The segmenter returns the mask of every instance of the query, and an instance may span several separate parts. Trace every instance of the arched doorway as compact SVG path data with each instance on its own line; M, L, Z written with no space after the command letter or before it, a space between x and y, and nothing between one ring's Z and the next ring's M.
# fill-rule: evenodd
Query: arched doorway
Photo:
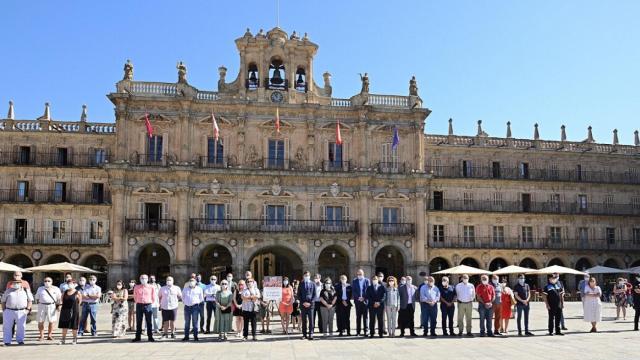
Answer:
M19 267L23 269L29 268L34 266L32 261L27 255L21 254L16 254L9 257L5 262ZM33 282L33 273L23 272L23 280L29 282L33 290L34 285ZM0 273L0 275L4 275L2 285L4 286L9 279L13 279L13 273Z
M203 279L207 279L212 275L216 275L219 283L221 282L221 279L225 278L227 273L233 272L233 259L229 250L225 247L221 245L213 245L204 250L201 255L199 261L199 273L202 273Z
M450 267L449 262L445 259L441 257L436 257L429 262L429 274L435 277L437 281L436 283L438 284L442 276L443 275L434 275L434 273L448 268ZM453 282L452 285L454 285Z
M565 266L563 261L559 258L553 258L548 262L547 267L555 265L560 266ZM564 274L560 274L560 281L562 282L563 286L566 286L566 275ZM548 279L545 275L543 282L546 284ZM570 289L565 289L566 292Z
M84 261L82 265L89 268L93 270L99 271L101 273L95 275L97 279L97 285L101 287L105 292L108 287L107 280L107 273L108 269L107 260L103 256L99 255L91 255ZM124 278L123 281L127 281Z
M637 260L633 261L635 262L632 262L630 267L635 267L640 266L640 259Z
M615 286L617 277L622 274L602 274L601 283L599 284L603 290L607 292ZM608 258L603 264L604 266L614 268L620 269L618 261L612 258Z
M42 265L45 265L66 262L70 262L66 256L58 254L48 257ZM64 273L56 272L45 272L41 279L44 280L44 277L51 277L53 281L53 284L61 284L64 279ZM81 274L77 276L85 276L85 274Z
M581 258L576 262L575 269L580 271L584 271L592 267L593 266L590 260L586 258ZM575 279L576 288L578 287L577 286L584 277L583 275L576 275L574 279Z
M138 256L138 274L134 274L133 278L136 279L142 274L155 275L158 280L166 278L166 276L170 275L170 268L171 262L170 255L166 249L160 245L156 244L149 244L142 248ZM177 281L175 285L180 285Z
M273 246L261 250L252 256L249 263L249 269L261 288L262 282L264 276L286 276L290 279L302 279L303 268L301 259L295 252L287 248L278 246Z
M334 283L338 281L340 275L347 275L347 278L350 278L349 273L349 258L347 252L340 247L332 245L323 249L318 258L318 272L322 275L323 279L327 277L331 278Z
M467 257L460 262L461 265L472 266L470 267L480 268L480 266L478 262L474 259L469 257ZM470 278L470 282L476 285L480 282L480 276L478 275L470 275L469 278ZM461 277L458 278L461 279Z
M496 258L492 260L489 265L489 271L495 271L508 266L508 265L507 261L501 258Z
M533 259L529 258L525 258L520 262L519 266L532 269L538 269L538 267L536 263ZM538 276L536 275L525 275L525 282L529 285L531 289L536 289L538 284L537 280Z
M396 247L392 246L385 246L378 251L375 258L375 273L382 272L385 277L392 276L399 278L405 274L404 263L404 258L402 254Z

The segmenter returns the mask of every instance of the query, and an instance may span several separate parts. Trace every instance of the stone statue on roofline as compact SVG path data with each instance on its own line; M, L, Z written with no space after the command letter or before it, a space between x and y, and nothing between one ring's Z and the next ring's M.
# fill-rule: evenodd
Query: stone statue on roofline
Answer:
M417 77L413 76L412 77L409 83L409 95L412 96L418 96L418 90L416 78Z
M187 68L185 64L181 61L179 61L176 67L178 70L178 83L182 83L186 84L187 82L186 76L187 72Z
M133 80L133 73L134 69L133 65L129 59L127 59L127 61L124 66L124 75L123 80Z
M361 93L368 93L369 91L369 80L368 73L365 72L363 76L361 73L359 74L361 79L362 83Z

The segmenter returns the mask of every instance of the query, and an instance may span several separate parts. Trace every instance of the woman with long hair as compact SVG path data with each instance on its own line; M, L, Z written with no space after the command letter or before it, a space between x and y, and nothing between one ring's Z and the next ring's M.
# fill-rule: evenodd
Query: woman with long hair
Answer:
M293 304L294 300L293 289L289 283L289 279L285 276L282 283L282 297L281 301L279 305L279 310L282 328L284 334L289 334L288 328L290 323L291 315L293 311Z

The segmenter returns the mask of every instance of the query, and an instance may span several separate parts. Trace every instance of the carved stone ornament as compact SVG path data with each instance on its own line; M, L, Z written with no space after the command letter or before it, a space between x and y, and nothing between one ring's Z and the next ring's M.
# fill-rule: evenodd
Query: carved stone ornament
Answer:
M217 179L215 179L211 182L210 187L211 194L217 195L219 193L221 186Z
M200 245L201 242L200 239L195 238L191 240L193 241L192 242L193 246L197 246L196 247Z
M392 184L392 183L388 185L386 191L386 197L389 198L396 198L397 196L397 190L395 184Z
M352 239L353 240L349 240L348 245L353 248L356 246L356 241Z
M371 244L371 245L373 248L377 248L379 246L379 242L377 240L373 240Z
M32 258L37 261L41 259L42 257L42 252L39 250L34 250L31 255L32 255Z
M132 237L128 239L128 243L131 247L132 246L136 245L137 241L137 239L133 237Z
M340 189L338 184L334 182L330 187L330 192L333 197L335 197L339 195Z
M79 251L77 250L73 250L70 254L70 256L71 260L76 261L80 258L81 255Z
M412 244L412 241L410 240L406 240L404 243L405 247L410 248L411 248Z
M277 196L279 196L282 190L282 187L278 184L273 184L271 188L272 195Z
M237 245L237 240L235 239L230 239L229 241L229 245L232 247L236 247Z
M176 245L175 244L175 240L172 238L170 238L166 240L167 244L170 246Z
M314 242L314 246L316 247L320 247L322 245L322 241L320 239L316 239Z

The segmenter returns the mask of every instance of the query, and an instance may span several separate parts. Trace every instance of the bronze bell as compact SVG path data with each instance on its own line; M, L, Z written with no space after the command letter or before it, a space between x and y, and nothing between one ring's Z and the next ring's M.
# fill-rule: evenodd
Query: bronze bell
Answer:
M256 83L257 81L256 71L254 70L253 69L250 73L249 81L253 83Z
M283 80L280 74L280 70L276 68L274 71L273 78L272 76L271 83L278 85L282 84L283 82Z

